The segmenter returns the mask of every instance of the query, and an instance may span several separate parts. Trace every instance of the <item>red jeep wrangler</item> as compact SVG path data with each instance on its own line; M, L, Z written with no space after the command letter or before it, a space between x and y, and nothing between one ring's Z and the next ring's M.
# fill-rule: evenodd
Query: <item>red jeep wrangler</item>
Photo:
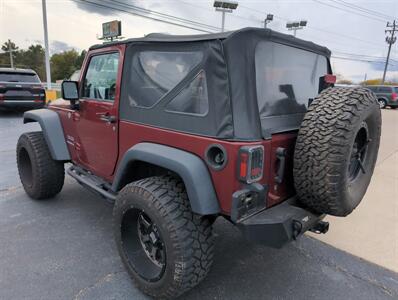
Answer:
M218 34L183 36L156 34L91 47L85 60L79 82L65 81L62 87L64 101L52 105L47 109L25 112L24 122L39 122L43 131L22 134L17 145L17 158L20 177L27 194L34 199L51 198L61 191L64 181L64 164L71 163L67 173L84 186L114 203L114 233L118 249L126 268L141 290L152 296L166 298L175 297L197 285L209 272L213 256L212 222L220 215L239 227L247 238L278 248L309 230L325 234L329 223L322 221L325 215L346 216L360 203L371 179L379 147L381 117L377 97L365 88L335 88L329 59L331 51L318 45L266 29L248 28L236 31Z

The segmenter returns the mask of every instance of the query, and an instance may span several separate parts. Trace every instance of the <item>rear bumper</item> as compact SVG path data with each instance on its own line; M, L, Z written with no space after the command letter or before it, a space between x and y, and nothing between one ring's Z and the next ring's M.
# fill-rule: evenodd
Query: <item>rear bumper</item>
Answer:
M34 100L0 100L0 107L9 108L42 108L45 106L45 102L43 101L38 102Z
M238 228L242 231L244 235L248 240L260 243L275 248L280 248L291 241L296 239L305 232L309 230L319 233L326 233L329 227L327 222L323 222L324 215L315 214L298 206L293 198L269 209L263 210L256 214L242 220L237 223Z

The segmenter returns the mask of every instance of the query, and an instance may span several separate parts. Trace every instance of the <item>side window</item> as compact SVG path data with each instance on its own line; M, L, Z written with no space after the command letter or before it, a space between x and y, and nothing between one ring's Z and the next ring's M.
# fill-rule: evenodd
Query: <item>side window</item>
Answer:
M108 100L113 101L115 97L116 85L117 74L118 70L119 58L119 53L110 53L108 54L98 55L91 58L83 83L82 98L96 99L101 100Z
M129 76L129 84L128 99L130 107L151 107L156 103L182 80L183 80L190 71L202 61L203 55L201 51L185 52L174 52L152 51L144 51L133 54L132 61L131 76Z
M392 92L392 88L390 87L379 87L378 90L379 93L390 93Z
M185 88L181 90L177 96L168 103L166 107L166 111L182 113L199 115L203 116L206 115L209 109L209 105L205 72L202 70Z

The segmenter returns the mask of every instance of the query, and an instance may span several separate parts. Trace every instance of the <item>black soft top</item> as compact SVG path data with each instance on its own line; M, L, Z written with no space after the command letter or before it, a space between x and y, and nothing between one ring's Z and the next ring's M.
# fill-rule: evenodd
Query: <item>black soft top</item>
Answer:
M221 33L194 35L184 35L150 34L142 38L131 39L92 46L90 50L105 48L114 45L126 44L126 48L121 95L120 115L121 119L196 134L232 140L259 140L263 138L270 138L272 134L294 130L298 129L308 104L298 113L295 108L298 104L301 109L304 103L297 104L293 89L300 89L301 85L294 87L288 82L282 84L281 88L290 88L285 98L278 100L280 111L273 113L270 104L265 109L270 112L268 117L262 118L259 113L255 59L257 46L264 41L290 46L294 51L287 55L295 55L294 48L304 50L326 58L330 58L330 51L326 48L307 41L302 40L289 35L262 28L246 28L235 31ZM153 50L182 52L199 51L203 54L203 58L178 84L165 94L158 94L159 89L155 87L142 90L141 87L146 86L146 75L136 60L140 52ZM180 113L167 112L166 106L190 84L203 69L206 79L206 83L209 106L208 113L202 116ZM143 99L152 92L151 98L160 100L149 108L134 105L134 99ZM331 69L327 61L329 73ZM292 108L289 106L292 101Z
M93 45L89 50L104 48L111 45L126 44L140 42L167 42L171 43L208 41L213 40L222 40L226 42L230 40L240 39L243 36L260 34L264 38L281 42L281 43L301 48L330 57L331 52L328 48L315 44L315 43L299 39L291 35L285 34L269 29L248 27L237 30L219 33L188 35L173 35L161 33L152 33L140 38L134 38L102 44ZM244 48L246 44L240 43L241 47Z

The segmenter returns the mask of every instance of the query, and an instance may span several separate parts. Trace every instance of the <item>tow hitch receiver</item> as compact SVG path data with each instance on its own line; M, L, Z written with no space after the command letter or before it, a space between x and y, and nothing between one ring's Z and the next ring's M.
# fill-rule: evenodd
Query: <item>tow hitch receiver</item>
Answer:
M326 234L328 232L329 228L329 222L323 221L319 221L314 227L310 229L310 231L319 234Z

